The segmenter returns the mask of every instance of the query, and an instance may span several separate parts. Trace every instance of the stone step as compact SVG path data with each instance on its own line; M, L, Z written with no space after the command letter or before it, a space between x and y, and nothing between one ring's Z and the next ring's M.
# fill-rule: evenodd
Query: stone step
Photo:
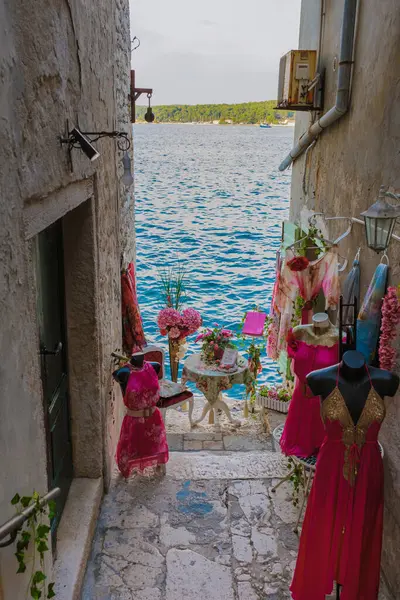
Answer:
M257 451L235 452L223 451L219 452L213 451L201 451L197 452L171 452L167 470L168 477L175 480L211 480L215 479L228 480L279 478L287 475L287 462L281 454L270 451Z
M272 450L272 440L271 436L257 436L253 433L248 435L232 432L227 432L215 431L211 432L197 431L181 433L172 432L167 434L168 445L171 452L182 451L198 451L202 450L211 451L251 451Z

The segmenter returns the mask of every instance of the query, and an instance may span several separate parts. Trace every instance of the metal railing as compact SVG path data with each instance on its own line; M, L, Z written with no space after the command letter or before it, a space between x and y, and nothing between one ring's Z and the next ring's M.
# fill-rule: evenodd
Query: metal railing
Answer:
M0 548L11 545L15 540L18 534L18 532L26 520L34 513L37 508L37 503L29 506L20 513L10 519L0 527L0 544ZM42 497L38 502L41 507L47 504L52 500L58 497L61 492L60 488L55 488ZM9 539L4 542L1 541L9 535Z

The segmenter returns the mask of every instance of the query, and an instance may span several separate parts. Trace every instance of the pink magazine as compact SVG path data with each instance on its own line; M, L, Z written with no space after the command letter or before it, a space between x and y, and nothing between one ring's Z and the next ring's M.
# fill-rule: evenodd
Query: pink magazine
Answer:
M251 311L246 314L246 316L242 332L244 335L257 336L263 336L264 325L267 317L266 313L255 311Z

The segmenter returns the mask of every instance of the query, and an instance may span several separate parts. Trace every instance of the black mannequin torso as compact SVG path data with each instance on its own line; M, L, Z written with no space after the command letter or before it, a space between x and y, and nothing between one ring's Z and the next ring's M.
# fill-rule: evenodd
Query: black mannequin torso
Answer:
M307 377L307 382L313 394L321 397L322 401L333 391L337 383L353 420L356 425L360 417L372 385L377 393L382 397L386 396L393 397L399 387L399 377L388 371L373 367L367 367L363 355L356 351L349 351L344 354L341 364L312 372Z
M120 384L123 395L125 395L126 388L130 374L132 371L127 364L113 372L113 376L116 381ZM143 353L136 353L131 356L129 363L136 369L141 369L143 366L145 361L144 359L145 357ZM160 363L154 362L148 362L154 369L158 375L160 372L161 367Z

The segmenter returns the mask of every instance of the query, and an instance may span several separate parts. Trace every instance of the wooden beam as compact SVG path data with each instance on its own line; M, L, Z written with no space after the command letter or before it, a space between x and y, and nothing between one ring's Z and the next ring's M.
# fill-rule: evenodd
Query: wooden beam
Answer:
M135 107L136 102L142 94L152 95L154 89L148 88L135 88L135 70L131 70L131 79L130 92L131 114L131 122L135 124L136 114L136 105Z

